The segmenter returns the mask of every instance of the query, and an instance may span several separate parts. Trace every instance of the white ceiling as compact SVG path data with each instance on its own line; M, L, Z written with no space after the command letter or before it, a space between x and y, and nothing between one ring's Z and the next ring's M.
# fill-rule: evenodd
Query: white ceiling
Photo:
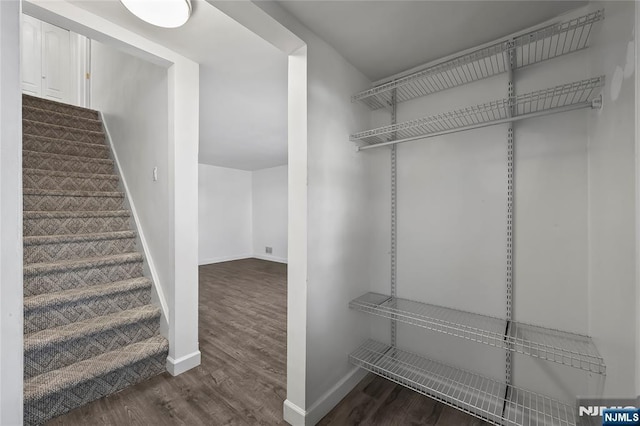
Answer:
M119 1L71 0L74 4L159 43L201 64L200 69L200 144L199 161L206 164L246 170L255 170L287 164L287 59L286 55L208 3L198 0L192 0L193 14L190 20L182 27L175 29L161 29L148 24L131 15Z
M372 80L378 80L465 49L488 42L554 17L571 9L585 5L586 1L404 1L298 1L285 0L277 2L317 35L335 48L352 64Z

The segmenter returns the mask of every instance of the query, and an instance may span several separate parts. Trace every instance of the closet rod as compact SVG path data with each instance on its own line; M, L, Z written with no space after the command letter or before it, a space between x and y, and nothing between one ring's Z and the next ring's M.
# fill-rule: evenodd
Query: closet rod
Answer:
M360 146L356 149L359 151L386 146L394 145L407 142L460 132L497 125L519 121L524 119L545 116L579 109L590 108L600 108L601 104L601 97L598 97L593 100L536 112L528 113L512 117L490 121L442 131L425 135L421 135L402 139L368 145Z

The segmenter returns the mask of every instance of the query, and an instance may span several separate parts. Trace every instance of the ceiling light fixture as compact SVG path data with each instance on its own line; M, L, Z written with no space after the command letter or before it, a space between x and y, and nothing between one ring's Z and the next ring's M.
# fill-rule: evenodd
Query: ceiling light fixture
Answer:
M133 14L139 18L153 25L165 28L176 28L185 24L191 15L192 10L190 0L120 0L123 5Z

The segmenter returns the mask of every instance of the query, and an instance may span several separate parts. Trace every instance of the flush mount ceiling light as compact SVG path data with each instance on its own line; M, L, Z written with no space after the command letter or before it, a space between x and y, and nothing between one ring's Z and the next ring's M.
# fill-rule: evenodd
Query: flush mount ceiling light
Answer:
M189 18L192 12L190 0L120 0L123 5L133 14L139 18L153 25L165 28L176 28L185 24Z

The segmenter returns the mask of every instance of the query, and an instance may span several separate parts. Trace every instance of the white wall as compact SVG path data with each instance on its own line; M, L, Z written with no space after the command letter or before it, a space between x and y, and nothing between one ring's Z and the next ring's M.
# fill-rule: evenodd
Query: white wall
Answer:
M605 393L612 396L637 394L633 374L638 356L635 345L635 328L639 327L636 321L635 286L637 257L634 232L636 228L637 215L635 203L635 179L637 154L635 150L634 130L635 108L634 17L634 2L599 2L593 6L605 8L605 20L600 31L594 35L590 67L593 73L606 74L607 84L603 92L604 108L589 119L589 195L589 330L607 366L607 376L604 389Z
M159 280L155 287L160 289L170 281L170 236L167 230L170 214L170 198L168 180L168 127L156 125L166 122L168 114L168 94L167 69L119 51L112 47L95 41L90 44L92 49L91 60L92 75L91 82L91 108L102 112L124 180L130 193L132 204L135 208L141 232L144 236L152 263L158 276L152 278ZM158 167L158 181L153 180L153 168ZM161 290L160 297L165 297Z
M252 257L252 172L248 171L213 166L205 164L199 164L199 265Z
M287 173L288 165L252 171L252 248L254 257L286 263L287 259L288 195L288 184ZM268 255L265 251L265 247L272 247L272 253Z
M23 312L22 259L22 177L21 168L22 150L21 117L20 36L20 15L21 1L1 1L0 6L0 168L1 172L0 177L0 425L22 425L23 391Z

